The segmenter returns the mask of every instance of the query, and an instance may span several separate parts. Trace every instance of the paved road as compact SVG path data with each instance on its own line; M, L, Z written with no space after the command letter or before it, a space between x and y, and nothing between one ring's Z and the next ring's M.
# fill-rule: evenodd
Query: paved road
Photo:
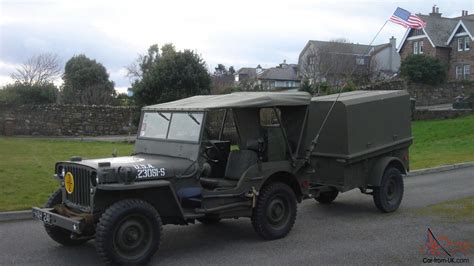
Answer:
M426 231L429 226L436 235L446 235L453 241L467 241L474 245L474 224L466 221L454 221L441 217L425 215L420 215L419 209L429 205L474 195L474 168L467 168L440 173L405 178L405 198L399 211L391 214L382 214L377 212L370 196L353 191L340 195L333 205L323 206L309 200L299 205L297 221L291 233L284 239L269 242L260 240L254 232L248 219L226 220L217 225L165 226L163 240L160 250L152 260L152 264L175 265L220 265L224 264L237 265L247 264L262 265L367 264L421 264L424 256L419 253L419 248L425 243ZM0 223L0 265L25 264L58 265L80 264L85 265L100 264L96 255L93 240L84 246L71 248L61 246L49 239L38 222L30 221ZM474 257L470 256L471 264Z

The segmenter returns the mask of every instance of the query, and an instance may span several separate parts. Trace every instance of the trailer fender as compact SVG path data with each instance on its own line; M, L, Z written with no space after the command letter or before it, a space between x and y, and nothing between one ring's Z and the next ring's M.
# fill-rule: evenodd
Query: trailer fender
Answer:
M394 167L398 169L402 174L406 174L407 172L402 162L399 158L395 157L383 157L376 162L370 173L368 183L369 186L380 186L381 180L383 175L385 171L388 167Z

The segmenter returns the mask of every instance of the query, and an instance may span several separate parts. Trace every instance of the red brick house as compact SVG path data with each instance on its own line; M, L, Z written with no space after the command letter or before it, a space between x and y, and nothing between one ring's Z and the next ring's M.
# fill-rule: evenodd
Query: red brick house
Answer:
M468 12L463 10L460 17L449 18L443 17L438 8L434 6L432 12L428 15L417 15L424 20L427 24L425 28L421 29L408 29L400 44L399 51L402 61L409 55L414 54L423 54L435 57L443 61L449 66L448 73L448 79L452 80L469 79L474 79L471 74L471 70L474 66L474 47L472 47L474 32L474 15L468 15Z

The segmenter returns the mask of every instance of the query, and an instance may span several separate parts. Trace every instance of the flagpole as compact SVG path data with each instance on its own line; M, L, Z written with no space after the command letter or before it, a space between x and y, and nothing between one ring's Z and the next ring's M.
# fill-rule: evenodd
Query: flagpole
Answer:
M384 27L385 27L389 20L386 20L384 24L382 26L378 31L374 37L369 44L368 43L369 48L368 48L370 52L370 47L373 43L376 39Z

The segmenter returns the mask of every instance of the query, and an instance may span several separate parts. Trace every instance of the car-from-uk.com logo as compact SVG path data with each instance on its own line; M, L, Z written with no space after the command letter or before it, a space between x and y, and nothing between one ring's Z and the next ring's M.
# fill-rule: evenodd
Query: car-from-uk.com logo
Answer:
M474 249L473 245L469 242L459 241L454 241L450 240L447 236L442 236L436 237L430 228L427 229L425 244L421 245L419 249L420 253L424 256L422 262L425 263L435 263L437 264L442 263L469 264L470 260L467 256L474 254Z

